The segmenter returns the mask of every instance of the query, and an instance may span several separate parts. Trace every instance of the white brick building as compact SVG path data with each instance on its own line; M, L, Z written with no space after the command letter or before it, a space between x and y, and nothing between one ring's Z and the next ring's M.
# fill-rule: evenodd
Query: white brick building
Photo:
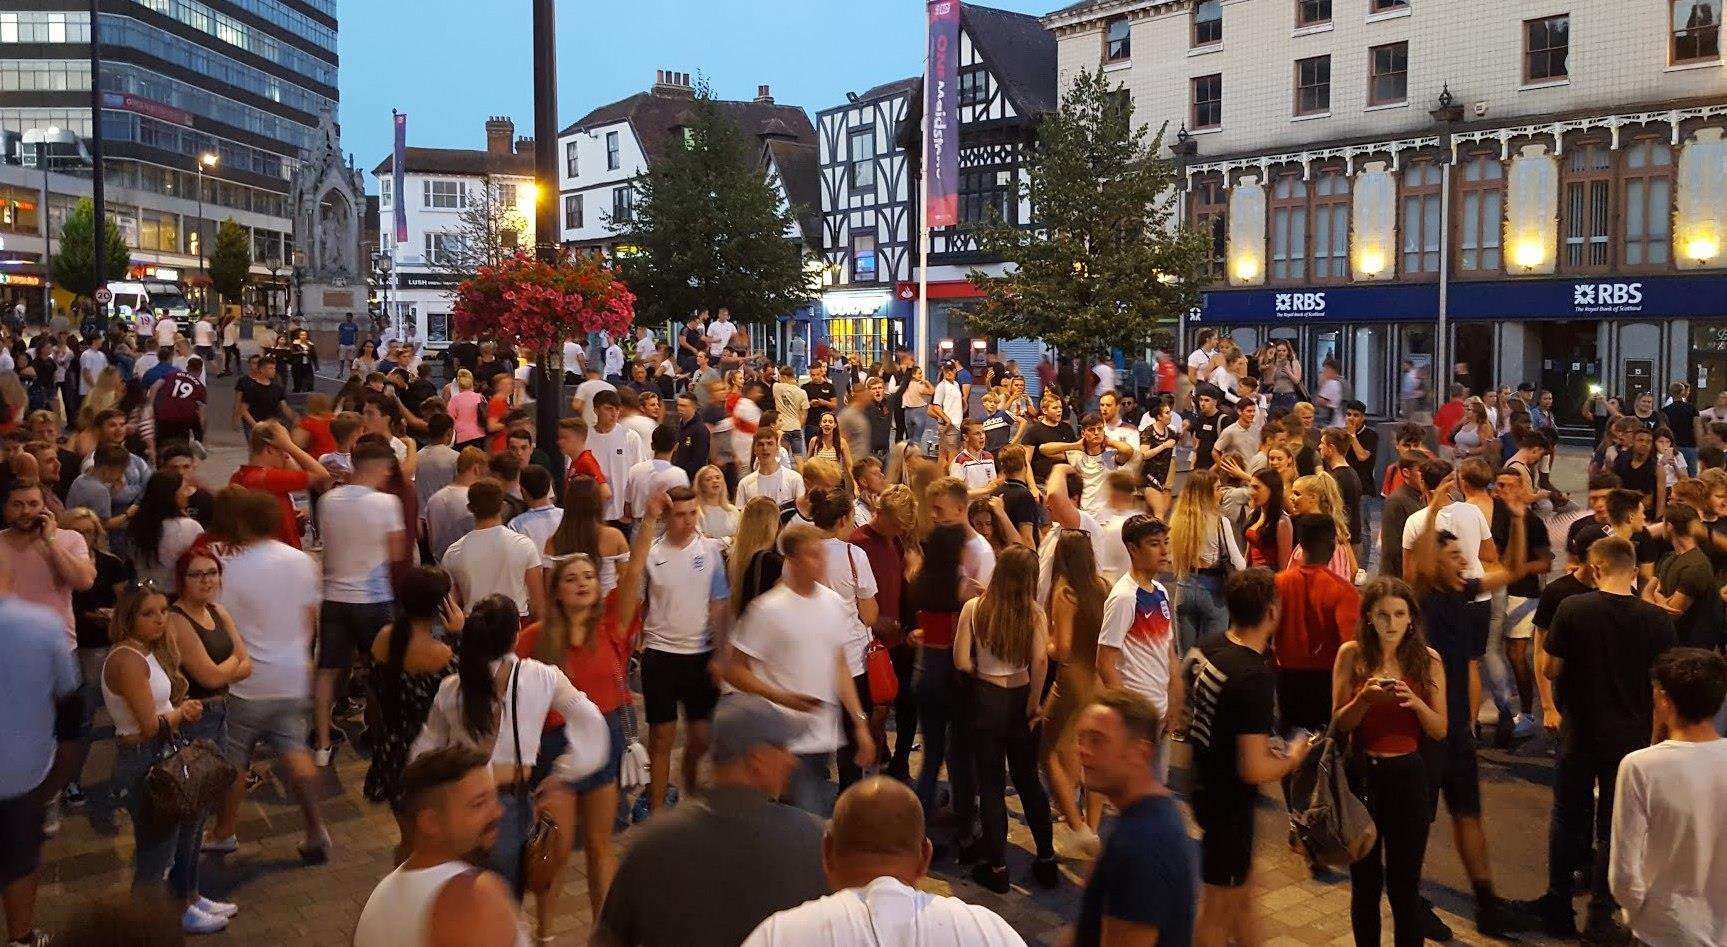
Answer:
M1687 379L1708 397L1727 385L1727 287L1722 250L1727 234L1727 80L1720 54L1721 0L1141 0L1087 0L1043 19L1058 38L1060 85L1081 69L1101 67L1131 95L1137 116L1154 129L1167 123L1169 145L1184 127L1187 214L1214 234L1216 282L1195 322L1224 329L1249 348L1276 337L1295 341L1310 369L1335 356L1375 414L1393 409L1400 361L1432 359L1441 297L1452 322L1450 349L1472 387L1528 381L1556 391L1562 413L1581 402L1591 383L1625 394ZM1456 108L1435 114L1445 90Z

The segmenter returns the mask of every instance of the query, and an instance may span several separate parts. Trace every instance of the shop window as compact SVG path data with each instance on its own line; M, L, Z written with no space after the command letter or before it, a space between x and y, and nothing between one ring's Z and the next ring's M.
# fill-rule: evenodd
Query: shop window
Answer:
M1623 208L1622 262L1627 267L1663 268L1670 262L1673 179L1673 151L1665 140L1646 139L1635 142L1623 151L1621 177Z
M1349 247L1351 212L1349 179L1340 171L1317 172L1313 187L1312 216L1314 281L1344 282L1349 277Z
M1271 227L1271 253L1270 276L1272 280L1289 282L1304 281L1307 277L1308 239L1308 185L1297 171L1277 176L1274 181L1269 204Z
M1224 278L1228 244L1228 191L1221 177L1205 177L1195 182L1191 204L1194 228L1207 240L1206 275L1209 281L1220 281Z
M1499 273L1503 266L1502 243L1504 213L1505 173L1503 163L1496 156L1480 155L1465 159L1457 175L1460 207L1458 265L1461 273Z
M1404 276L1435 274L1439 271L1441 234L1443 216L1441 202L1441 170L1435 162L1422 161L1409 164L1403 173L1400 203L1401 266Z
M1613 179L1612 154L1606 142L1568 144L1564 167L1561 206L1564 268L1571 272L1604 272L1610 267L1612 260L1611 249L1613 201Z
M1196 4L1192 17L1192 27L1191 46L1198 47L1219 43L1223 40L1222 0L1201 0Z
M1670 59L1675 64L1719 60L1719 41L1721 10L1721 0L1670 0L1671 8L1670 43Z

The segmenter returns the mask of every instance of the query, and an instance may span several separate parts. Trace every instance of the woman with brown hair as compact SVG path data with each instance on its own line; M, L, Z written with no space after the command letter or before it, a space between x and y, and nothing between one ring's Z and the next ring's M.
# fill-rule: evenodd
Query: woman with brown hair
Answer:
M578 554L588 556L596 565L602 596L608 595L618 586L618 566L629 559L631 546L621 530L607 524L603 518L604 505L602 501L598 481L589 476L579 475L572 480L564 496L564 514L557 529L547 541L543 553L553 561Z
M1088 857L1095 856L1100 844L1096 829L1102 815L1102 797L1093 793L1083 814L1076 801L1081 772L1075 745L1066 733L1075 715L1089 704L1097 686L1096 654L1104 604L1111 586L1099 575L1094 548L1088 534L1078 530L1063 530L1056 541L1049 611L1050 642L1049 651L1056 681L1042 704L1042 759L1055 805L1075 838L1075 846Z
M783 560L777 549L777 541L782 526L779 507L771 497L755 497L745 505L728 558L728 567L731 583L730 600L734 618L739 617L749 602L773 586L781 575Z
M1470 398L1465 404L1464 419L1452 433L1451 438L1455 461L1460 462L1471 457L1487 456L1498 448L1498 434L1487 407L1480 398Z
M1354 733L1349 768L1350 784L1372 814L1379 837L1371 852L1351 866L1351 922L1357 947L1381 944L1380 900L1382 889L1389 898L1394 921L1394 943L1402 947L1422 945L1425 911L1418 889L1433 810L1428 800L1432 784L1420 747L1422 740L1440 741L1446 737L1445 676L1441 657L1425 642L1415 591L1400 579L1379 578L1364 588L1356 640L1342 643L1335 660L1332 686L1333 724L1340 733Z
M1002 551L984 593L964 603L955 632L953 658L956 670L973 677L970 720L977 777L982 857L973 870L974 881L1000 894L1010 889L1005 857L1007 827L1005 765L1020 796L1036 847L1033 876L1045 888L1059 884L1048 799L1038 775L1036 731L1048 661L1048 632L1046 618L1036 602L1038 564L1036 552L1016 544Z

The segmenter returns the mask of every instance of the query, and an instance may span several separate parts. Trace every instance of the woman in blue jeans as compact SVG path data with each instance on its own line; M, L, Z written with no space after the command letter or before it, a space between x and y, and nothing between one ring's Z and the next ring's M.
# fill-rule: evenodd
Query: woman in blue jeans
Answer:
M198 725L205 715L202 701L185 698L188 684L168 629L168 599L146 585L129 591L118 601L109 624L114 645L103 665L101 686L104 702L115 723L118 747L113 784L134 825L134 889L146 889L161 884L165 876L172 895L184 906L180 924L187 933L205 934L223 930L238 909L235 905L213 901L199 895L197 874L201 833L206 812L182 821L169 821L150 811L144 792L145 777L162 753L164 741L177 731Z
M1232 527L1220 513L1218 499L1219 486L1216 474L1209 470L1195 470L1190 475L1172 509L1170 524L1171 561L1177 584L1177 632L1182 654L1203 638L1227 630L1229 619L1222 595L1223 581L1230 571L1245 569L1245 559L1237 545Z
M975 839L974 825L977 816L975 762L971 745L968 679L955 670L952 653L955 628L962 603L959 597L961 554L967 538L962 526L937 526L923 544L923 563L912 580L911 592L918 619L916 666L912 683L917 698L917 719L922 731L923 755L915 786L928 823L936 813L939 776L943 763L947 764L956 825L955 840L960 847L969 847Z

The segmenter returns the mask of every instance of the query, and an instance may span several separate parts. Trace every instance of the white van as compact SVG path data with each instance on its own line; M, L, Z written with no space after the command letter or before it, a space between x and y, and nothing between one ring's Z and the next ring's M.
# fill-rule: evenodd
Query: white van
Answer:
M149 314L152 326L155 319L165 314L173 318L179 325L182 332L191 336L191 307L178 283L163 281L146 280L138 281L110 282L106 285L114 296L108 305L108 317L135 329L142 314Z

